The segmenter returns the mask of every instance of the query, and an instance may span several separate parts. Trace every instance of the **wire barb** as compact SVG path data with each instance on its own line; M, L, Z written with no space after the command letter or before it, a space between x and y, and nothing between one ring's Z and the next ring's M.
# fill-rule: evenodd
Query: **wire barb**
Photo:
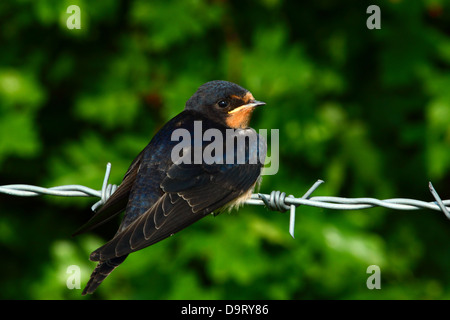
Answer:
M413 199L398 198L381 200L372 198L348 198L325 196L321 196L309 197L324 181L318 179L301 198L297 198L292 195L286 196L286 193L278 191L273 191L269 194L254 194L244 203L250 205L266 205L270 210L284 212L290 210L289 228L289 232L294 239L294 232L296 213L296 208L302 205L335 210L358 210L376 207L383 207L395 210L416 210L425 209L443 212L448 219L450 219L450 200L442 200L430 181L429 183L429 189L435 200L431 203ZM47 188L21 184L17 184L0 186L0 193L16 196L28 197L44 195L62 196L69 197L96 197L101 198L90 208L95 211L108 200L107 199L116 191L117 186L108 183L111 171L111 164L107 163L106 170L101 190L96 190L80 185L70 185Z
M22 184L16 184L0 186L0 193L16 196L29 197L44 195L60 196L67 197L97 197L101 199L91 207L92 211L96 211L99 206L103 205L106 201L117 188L117 186L115 185L108 184L108 182L111 170L111 164L108 162L103 183L101 190L96 190L80 185L69 185L47 188Z
M286 196L285 192L276 191L272 191L268 200L265 195L258 193L258 196L264 203L269 209L276 211L284 212L290 209L290 216L289 231L290 235L294 238L294 231L295 221L296 207L301 204L297 204L291 203L289 206L285 201L285 199L296 199L293 195ZM307 199L317 188L321 184L325 182L322 180L318 180L303 196L301 199Z
M91 210L95 212L96 211L98 207L102 206L112 194L116 191L117 187L118 186L109 184L108 183L111 171L111 163L107 163L106 170L103 183L102 186L101 195L101 199L97 202L91 207Z
M429 182L429 187L430 191L435 199L439 207L443 212L448 219L450 219L450 214L448 210L444 204L440 197L433 186L431 182Z

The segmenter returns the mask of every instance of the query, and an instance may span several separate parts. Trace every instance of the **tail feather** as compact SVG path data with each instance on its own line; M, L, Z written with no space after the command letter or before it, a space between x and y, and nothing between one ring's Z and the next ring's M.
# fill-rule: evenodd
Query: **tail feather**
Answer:
M125 260L128 255L124 255L116 258L114 258L99 262L91 275L90 279L87 284L82 293L82 295L91 294L95 291L107 276L118 266Z

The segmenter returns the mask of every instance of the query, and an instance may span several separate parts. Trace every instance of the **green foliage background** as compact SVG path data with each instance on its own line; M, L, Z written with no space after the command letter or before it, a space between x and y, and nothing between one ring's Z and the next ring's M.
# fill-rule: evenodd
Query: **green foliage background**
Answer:
M118 184L128 166L162 124L182 110L185 102L203 82L220 78L239 83L268 105L256 111L251 125L257 129L280 129L280 170L275 176L265 176L260 191L281 190L300 197L318 178L326 181L314 195L387 198L402 197L433 201L426 184L431 180L443 198L449 198L450 163L450 3L443 0L403 1L377 1L381 9L381 30L367 29L367 1L207 0L159 1L7 0L0 3L0 185L20 183L47 186L81 184L100 190L106 163L113 163L111 182ZM305 207L298 208L295 240L288 233L288 215L269 211L263 207L247 206L237 212L204 219L167 240L133 254L107 279L92 298L109 299L448 299L450 295L450 224L443 214L427 211L403 212L378 208L360 211L336 211ZM109 239L117 228L119 219L93 232L72 239L70 234L91 217L90 206L98 199L49 197L22 198L0 195L0 297L10 299L81 299L81 290L66 288L67 266L80 265L83 287L95 265L88 260L89 253ZM382 290L367 290L367 266L378 265L381 269ZM81 30L66 28L67 6L74 4L81 8Z

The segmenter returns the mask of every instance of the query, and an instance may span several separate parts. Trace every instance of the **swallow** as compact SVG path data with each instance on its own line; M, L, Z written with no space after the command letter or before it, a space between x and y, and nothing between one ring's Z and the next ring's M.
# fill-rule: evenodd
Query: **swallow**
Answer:
M227 81L215 80L204 84L187 100L184 110L165 124L153 137L150 142L132 162L118 188L89 221L73 234L76 235L90 230L110 220L120 213L125 212L117 232L111 240L91 253L90 260L98 263L81 295L92 294L107 276L126 259L129 254L154 244L174 234L210 214L217 214L227 209L239 207L244 201L250 197L255 187L260 181L267 149L266 142L249 124L254 109L266 103L256 100L249 91L236 84ZM173 137L177 129L190 134L189 142L197 146L201 152L211 149L212 144L220 145L224 151L213 156L214 161L209 160L191 161L195 155L194 148L186 147L174 157L174 149L181 142ZM202 139L199 145L194 133L199 133L198 124L201 124L201 134L213 128L216 132L225 135L231 131L234 138L243 134L249 134L257 139L245 139L244 145L232 144L234 149L229 149L230 143L222 139ZM241 161L237 161L238 155L243 155Z

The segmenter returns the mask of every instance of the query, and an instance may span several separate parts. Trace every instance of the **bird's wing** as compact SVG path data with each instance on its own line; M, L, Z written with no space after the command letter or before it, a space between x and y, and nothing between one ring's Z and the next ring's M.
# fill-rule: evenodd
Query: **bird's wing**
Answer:
M118 214L125 210L128 200L130 192L136 178L142 160L143 150L133 161L126 173L121 184L117 189L108 199L102 207L95 214L89 221L72 234L74 236L91 230L110 220Z
M168 171L167 175L160 185L164 193L154 205L127 227L116 235L112 240L92 253L90 257L92 261L101 261L117 257L136 251L153 244L179 231L215 210L220 209L252 188L260 176L262 164L243 164L239 165L217 164L210 165L200 164L173 164Z

